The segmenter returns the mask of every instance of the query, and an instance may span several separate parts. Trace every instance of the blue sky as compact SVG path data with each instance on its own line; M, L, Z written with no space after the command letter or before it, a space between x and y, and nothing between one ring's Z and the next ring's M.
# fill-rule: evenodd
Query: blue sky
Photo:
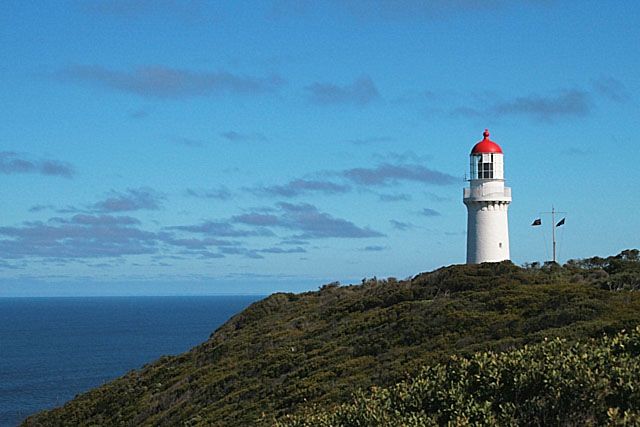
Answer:
M350 0L314 2L285 0L220 2L156 0L53 1L4 1L0 6L0 97L1 101L0 168L2 211L0 218L0 295L136 295L254 293L309 290L329 281L357 282L364 277L405 277L446 265L465 262L466 214L462 196L469 152L486 127L505 152L506 178L514 193L509 215L512 258L518 264L549 259L549 237L529 223L553 205L567 213L566 226L559 228L559 260L617 253L622 249L639 246L639 124L640 6L634 1L381 1Z

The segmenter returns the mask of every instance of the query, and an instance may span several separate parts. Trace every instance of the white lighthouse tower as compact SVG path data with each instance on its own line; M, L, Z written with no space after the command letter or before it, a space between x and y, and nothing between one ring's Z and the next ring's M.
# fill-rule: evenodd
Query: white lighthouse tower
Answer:
M467 264L475 264L485 262L497 262L510 259L508 225L508 207L511 201L511 189L504 186L504 168L503 153L501 147L489 139L489 131L485 129L483 134L484 139L476 144L470 152L470 187L464 188L463 199L468 211L467 238Z

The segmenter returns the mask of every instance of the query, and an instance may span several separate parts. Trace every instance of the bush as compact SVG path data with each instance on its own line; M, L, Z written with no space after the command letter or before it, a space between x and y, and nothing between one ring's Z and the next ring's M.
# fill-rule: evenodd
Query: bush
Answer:
M297 417L284 417L277 425L281 427L331 426L335 427L460 425L489 426L531 425L637 425L640 417L640 326L630 333L622 332L614 336L572 344L561 338L503 353L483 352L468 358L452 357L448 363L425 368L414 378L389 388L372 388L370 394L357 393L353 401L328 411L319 409Z

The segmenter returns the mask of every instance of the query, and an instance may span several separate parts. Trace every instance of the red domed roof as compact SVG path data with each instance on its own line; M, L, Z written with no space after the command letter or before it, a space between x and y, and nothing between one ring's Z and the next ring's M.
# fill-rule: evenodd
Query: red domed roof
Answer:
M484 139L476 144L472 149L471 154L490 153L496 153L503 154L501 147L496 143L490 140L489 137L490 133L486 128L483 134Z

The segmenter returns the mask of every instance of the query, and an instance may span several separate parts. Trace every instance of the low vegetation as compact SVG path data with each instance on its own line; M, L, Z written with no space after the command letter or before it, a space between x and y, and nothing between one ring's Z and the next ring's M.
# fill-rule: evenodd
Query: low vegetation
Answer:
M60 408L34 415L25 421L26 426L87 425L160 426L189 425L223 425L227 426L270 425L287 415L307 414L310 408L326 408L350 401L354 392L372 387L389 387L415 375L428 381L429 376L446 370L439 363L472 363L473 357L501 358L499 354L560 336L568 343L634 329L640 318L640 261L637 250L627 250L616 256L573 261L561 266L556 264L516 266L509 262L477 265L460 265L443 268L402 281L365 279L361 285L341 286L336 283L323 286L319 291L300 294L275 294L250 306L223 325L203 344L182 355L163 358L100 387L78 396ZM472 356L478 352L493 352L486 356ZM461 358L456 362L448 361L452 355ZM381 400L374 392L373 401Z
M571 426L640 425L640 326L630 333L624 332L598 340L591 340L571 345L565 340L557 339L503 353L483 352L468 358L452 356L448 363L425 368L415 377L389 388L373 388L369 395L357 394L351 403L294 417L289 417L276 424L281 427L395 426L399 427L452 425L459 426L532 426L555 425Z

